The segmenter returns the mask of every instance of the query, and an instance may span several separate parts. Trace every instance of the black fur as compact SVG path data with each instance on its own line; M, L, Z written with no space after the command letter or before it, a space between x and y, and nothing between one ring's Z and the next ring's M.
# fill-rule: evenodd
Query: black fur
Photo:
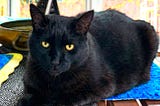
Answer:
M92 11L87 12L74 17L66 17L55 15L50 15L46 16L37 8L31 4L30 8L33 27L33 31L29 40L30 53L28 60L28 68L24 76L25 94L18 104L20 106L90 106L102 98L106 98L113 95L126 91L137 85L144 83L149 80L150 72L150 67L157 51L158 45L158 41L156 33L152 26L148 23L140 20L133 20L125 15L115 10L108 10L96 13ZM71 51L67 51L64 46L68 44L74 44L75 48ZM47 48L42 47L41 42L43 41L47 42L51 45Z

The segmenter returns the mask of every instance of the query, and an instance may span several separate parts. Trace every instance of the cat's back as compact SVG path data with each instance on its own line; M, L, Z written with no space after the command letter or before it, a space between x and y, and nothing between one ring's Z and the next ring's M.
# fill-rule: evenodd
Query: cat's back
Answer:
M110 9L104 11L95 13L92 23L90 27L89 31L96 40L100 47L104 52L112 50L110 53L117 53L118 51L122 51L126 45L137 40L138 39L137 36L134 36L138 33L137 32L136 28L134 24L134 20L122 13L116 10ZM115 48L117 49L114 49Z
M100 22L101 24L104 23L112 23L121 22L119 21L124 22L132 22L133 20L129 17L125 15L125 14L113 9L106 9L108 10L97 12L96 11L93 19L92 24L93 25L97 24L97 26Z
M121 32L120 31L119 29L124 30L130 25L131 22L132 24L133 20L131 18L120 12L116 10L110 9L107 10L99 12L95 12L95 13L92 23L90 27L90 30L89 30L91 34L95 36L100 36L105 34L103 33L106 33L110 31L117 33Z
M105 60L115 68L116 67L120 67L120 63L122 68L123 67L127 67L126 66L134 68L135 67L132 67L133 64L136 65L144 63L146 61L152 61L155 55L158 45L157 35L153 27L148 23L144 21L140 20L133 20L133 19L118 11L110 9L104 11L95 13L92 23L90 27L89 31L96 40L99 47L99 51L103 56Z
M137 33L136 27L134 21L134 20L122 13L116 10L110 9L104 11L95 13L92 23L90 27L89 31L96 39L98 43L101 47L102 49L106 51L105 49L110 49L117 48L121 46L122 50L123 48L122 46L126 45L129 42L133 41L133 42L137 40L138 39L137 36L131 36L134 35Z

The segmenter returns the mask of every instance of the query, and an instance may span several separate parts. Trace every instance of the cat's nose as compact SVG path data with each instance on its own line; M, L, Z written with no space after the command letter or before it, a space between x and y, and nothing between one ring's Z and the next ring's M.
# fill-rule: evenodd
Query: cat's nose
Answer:
M59 65L60 63L59 59L55 59L57 60L53 60L52 63L54 65Z
M53 66L54 70L58 70L58 67L60 63L59 61L52 61Z

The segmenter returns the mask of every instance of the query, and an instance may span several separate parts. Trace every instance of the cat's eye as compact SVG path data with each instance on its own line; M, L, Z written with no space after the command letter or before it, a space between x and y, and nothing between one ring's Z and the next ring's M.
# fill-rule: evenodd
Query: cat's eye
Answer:
M74 49L74 44L67 44L65 47L67 51L70 51Z
M41 44L44 48L48 48L50 45L48 42L42 41Z

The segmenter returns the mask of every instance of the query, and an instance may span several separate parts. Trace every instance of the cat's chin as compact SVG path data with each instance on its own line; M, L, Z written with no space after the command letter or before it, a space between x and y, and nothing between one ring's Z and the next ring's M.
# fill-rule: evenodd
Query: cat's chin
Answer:
M56 77L65 72L63 71L51 70L50 69L49 73L51 76Z
M50 68L49 73L51 76L55 76L56 77L62 74L63 73L64 73L69 70L70 70L70 66L71 66L69 62L64 62L66 63L60 63L62 64L55 66L56 65L52 65L51 70Z

